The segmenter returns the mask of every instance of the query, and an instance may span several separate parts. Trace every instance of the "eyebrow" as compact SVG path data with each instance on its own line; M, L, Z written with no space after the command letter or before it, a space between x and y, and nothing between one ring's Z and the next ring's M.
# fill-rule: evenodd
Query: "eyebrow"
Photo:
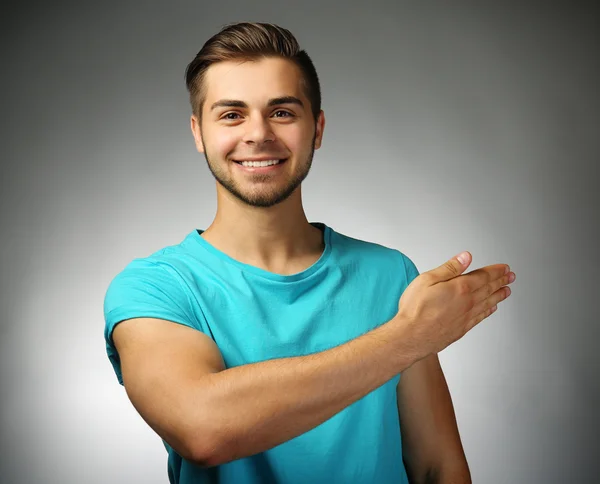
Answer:
M304 107L303 102L299 98L292 96L283 96L281 97L273 98L268 101L267 106L271 107L273 106L285 104L295 104ZM230 107L247 108L248 106L244 101L224 99L213 103L211 107L211 111L217 108L222 107Z

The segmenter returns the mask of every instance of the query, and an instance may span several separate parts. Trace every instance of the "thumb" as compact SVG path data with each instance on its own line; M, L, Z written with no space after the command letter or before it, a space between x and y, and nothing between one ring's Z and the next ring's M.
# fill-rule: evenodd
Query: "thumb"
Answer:
M431 271L438 283L439 282L446 281L460 275L465 271L472 261L472 255L466 251L459 254L435 269Z

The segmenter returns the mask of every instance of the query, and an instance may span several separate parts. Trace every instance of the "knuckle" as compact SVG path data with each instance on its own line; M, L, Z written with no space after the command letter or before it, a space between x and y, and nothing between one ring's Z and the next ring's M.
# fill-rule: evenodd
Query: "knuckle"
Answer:
M458 290L459 294L463 295L467 295L471 293L471 290L467 281L463 279L464 280L459 280L458 285Z
M451 261L447 261L445 264L446 268L455 276L457 276L459 273L458 269L455 266Z

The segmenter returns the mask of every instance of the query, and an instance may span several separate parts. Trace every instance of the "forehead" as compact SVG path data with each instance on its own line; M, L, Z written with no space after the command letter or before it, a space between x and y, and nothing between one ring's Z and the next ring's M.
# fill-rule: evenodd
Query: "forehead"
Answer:
M275 58L264 58L259 60L245 61L234 60L218 62L209 67L205 75L205 106L209 106L214 102L221 99L229 99L240 100L250 103L260 103L274 97L285 96L295 96L301 98L305 98L302 87L303 81L301 71L295 63L287 59Z

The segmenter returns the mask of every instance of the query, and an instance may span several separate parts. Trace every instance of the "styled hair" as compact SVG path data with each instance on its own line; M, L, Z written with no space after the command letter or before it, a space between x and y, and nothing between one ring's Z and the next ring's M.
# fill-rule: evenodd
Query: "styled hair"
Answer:
M204 81L206 71L214 63L231 60L246 60L250 61L270 57L277 57L293 61L299 68L302 74L305 93L310 102L313 116L317 119L321 109L321 96L319 79L312 61L306 52L300 49L298 42L292 33L286 29L273 24L241 22L227 25L207 41L194 59L186 68L185 79L190 98L193 114L200 119L206 94L206 89Z

